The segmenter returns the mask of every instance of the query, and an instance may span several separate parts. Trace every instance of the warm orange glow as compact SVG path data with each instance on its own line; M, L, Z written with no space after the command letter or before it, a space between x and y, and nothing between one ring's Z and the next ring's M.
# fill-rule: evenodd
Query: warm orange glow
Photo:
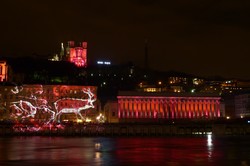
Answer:
M8 68L6 61L0 61L0 82L3 82L8 80L8 74L7 76Z

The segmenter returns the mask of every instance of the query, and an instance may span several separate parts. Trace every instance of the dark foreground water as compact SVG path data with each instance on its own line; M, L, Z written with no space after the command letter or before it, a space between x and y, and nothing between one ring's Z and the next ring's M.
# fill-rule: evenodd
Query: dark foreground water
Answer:
M45 166L56 165L78 165L76 166L87 165L93 166L100 165L124 165L128 166L137 165L166 165L177 166L188 165L193 166L216 165L222 166L223 165L243 166L250 165L250 137L216 137L209 135L208 136L196 137L162 137L158 138L146 137L115 138L95 137L73 137L69 138L61 137L18 137L0 138L0 165L3 166L21 165L34 166L41 165Z

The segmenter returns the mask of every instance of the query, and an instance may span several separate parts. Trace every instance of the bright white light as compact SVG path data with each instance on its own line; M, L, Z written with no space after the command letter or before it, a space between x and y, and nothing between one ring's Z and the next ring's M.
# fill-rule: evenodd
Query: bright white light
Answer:
M112 63L108 61L103 63L106 65L110 65Z
M82 123L84 121L81 119L77 119L77 123Z
M101 112L96 118L97 122L102 123L106 122L105 121L104 114L103 116Z
M212 157L213 145L212 140L212 136L213 135L209 134L207 136L207 141L208 153L208 157L211 158Z
M95 143L95 148L96 150L100 150L101 147L101 143Z
M111 62L109 61L97 61L97 64L104 65L102 64L107 65L111 65Z
M85 122L91 122L92 120L88 118L86 118Z

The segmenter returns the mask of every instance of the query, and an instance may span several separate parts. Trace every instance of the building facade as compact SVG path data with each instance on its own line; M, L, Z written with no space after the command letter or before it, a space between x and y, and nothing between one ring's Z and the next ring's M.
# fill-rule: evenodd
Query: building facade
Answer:
M11 86L0 86L0 103L1 119L25 120L32 119L45 122L50 122L54 121L61 122L65 120L69 121L84 120L88 117L94 118L97 106L96 103L97 98L96 94L97 88L94 86L80 86L58 85L42 85L37 84L33 85Z
M247 94L243 94L237 95L234 97L235 103L235 117L239 118L250 117L250 95L248 92Z
M66 56L67 60L68 60L76 65L76 66L81 67L87 67L87 42L81 42L77 45L76 46L74 41L69 41L66 49Z
M109 101L107 101L105 105L103 110L105 118L105 122L110 123L117 123L119 122L118 115L118 106L117 101L111 100Z
M4 82L8 81L8 66L6 61L0 61L0 82Z
M218 118L223 116L224 112L223 108L221 108L221 98L219 95L209 94L175 93L153 93L131 92L120 92L118 96L118 117L120 121L128 119L179 119L184 118L188 119L209 118Z

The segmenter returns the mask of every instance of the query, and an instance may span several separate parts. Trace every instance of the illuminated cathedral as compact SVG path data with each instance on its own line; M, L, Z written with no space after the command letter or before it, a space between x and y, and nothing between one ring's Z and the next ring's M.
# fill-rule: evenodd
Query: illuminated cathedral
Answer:
M79 42L76 46L74 41L69 41L67 42L66 51L62 42L61 44L61 48L60 55L59 59L61 60L65 60L75 64L78 67L87 67L87 42Z

